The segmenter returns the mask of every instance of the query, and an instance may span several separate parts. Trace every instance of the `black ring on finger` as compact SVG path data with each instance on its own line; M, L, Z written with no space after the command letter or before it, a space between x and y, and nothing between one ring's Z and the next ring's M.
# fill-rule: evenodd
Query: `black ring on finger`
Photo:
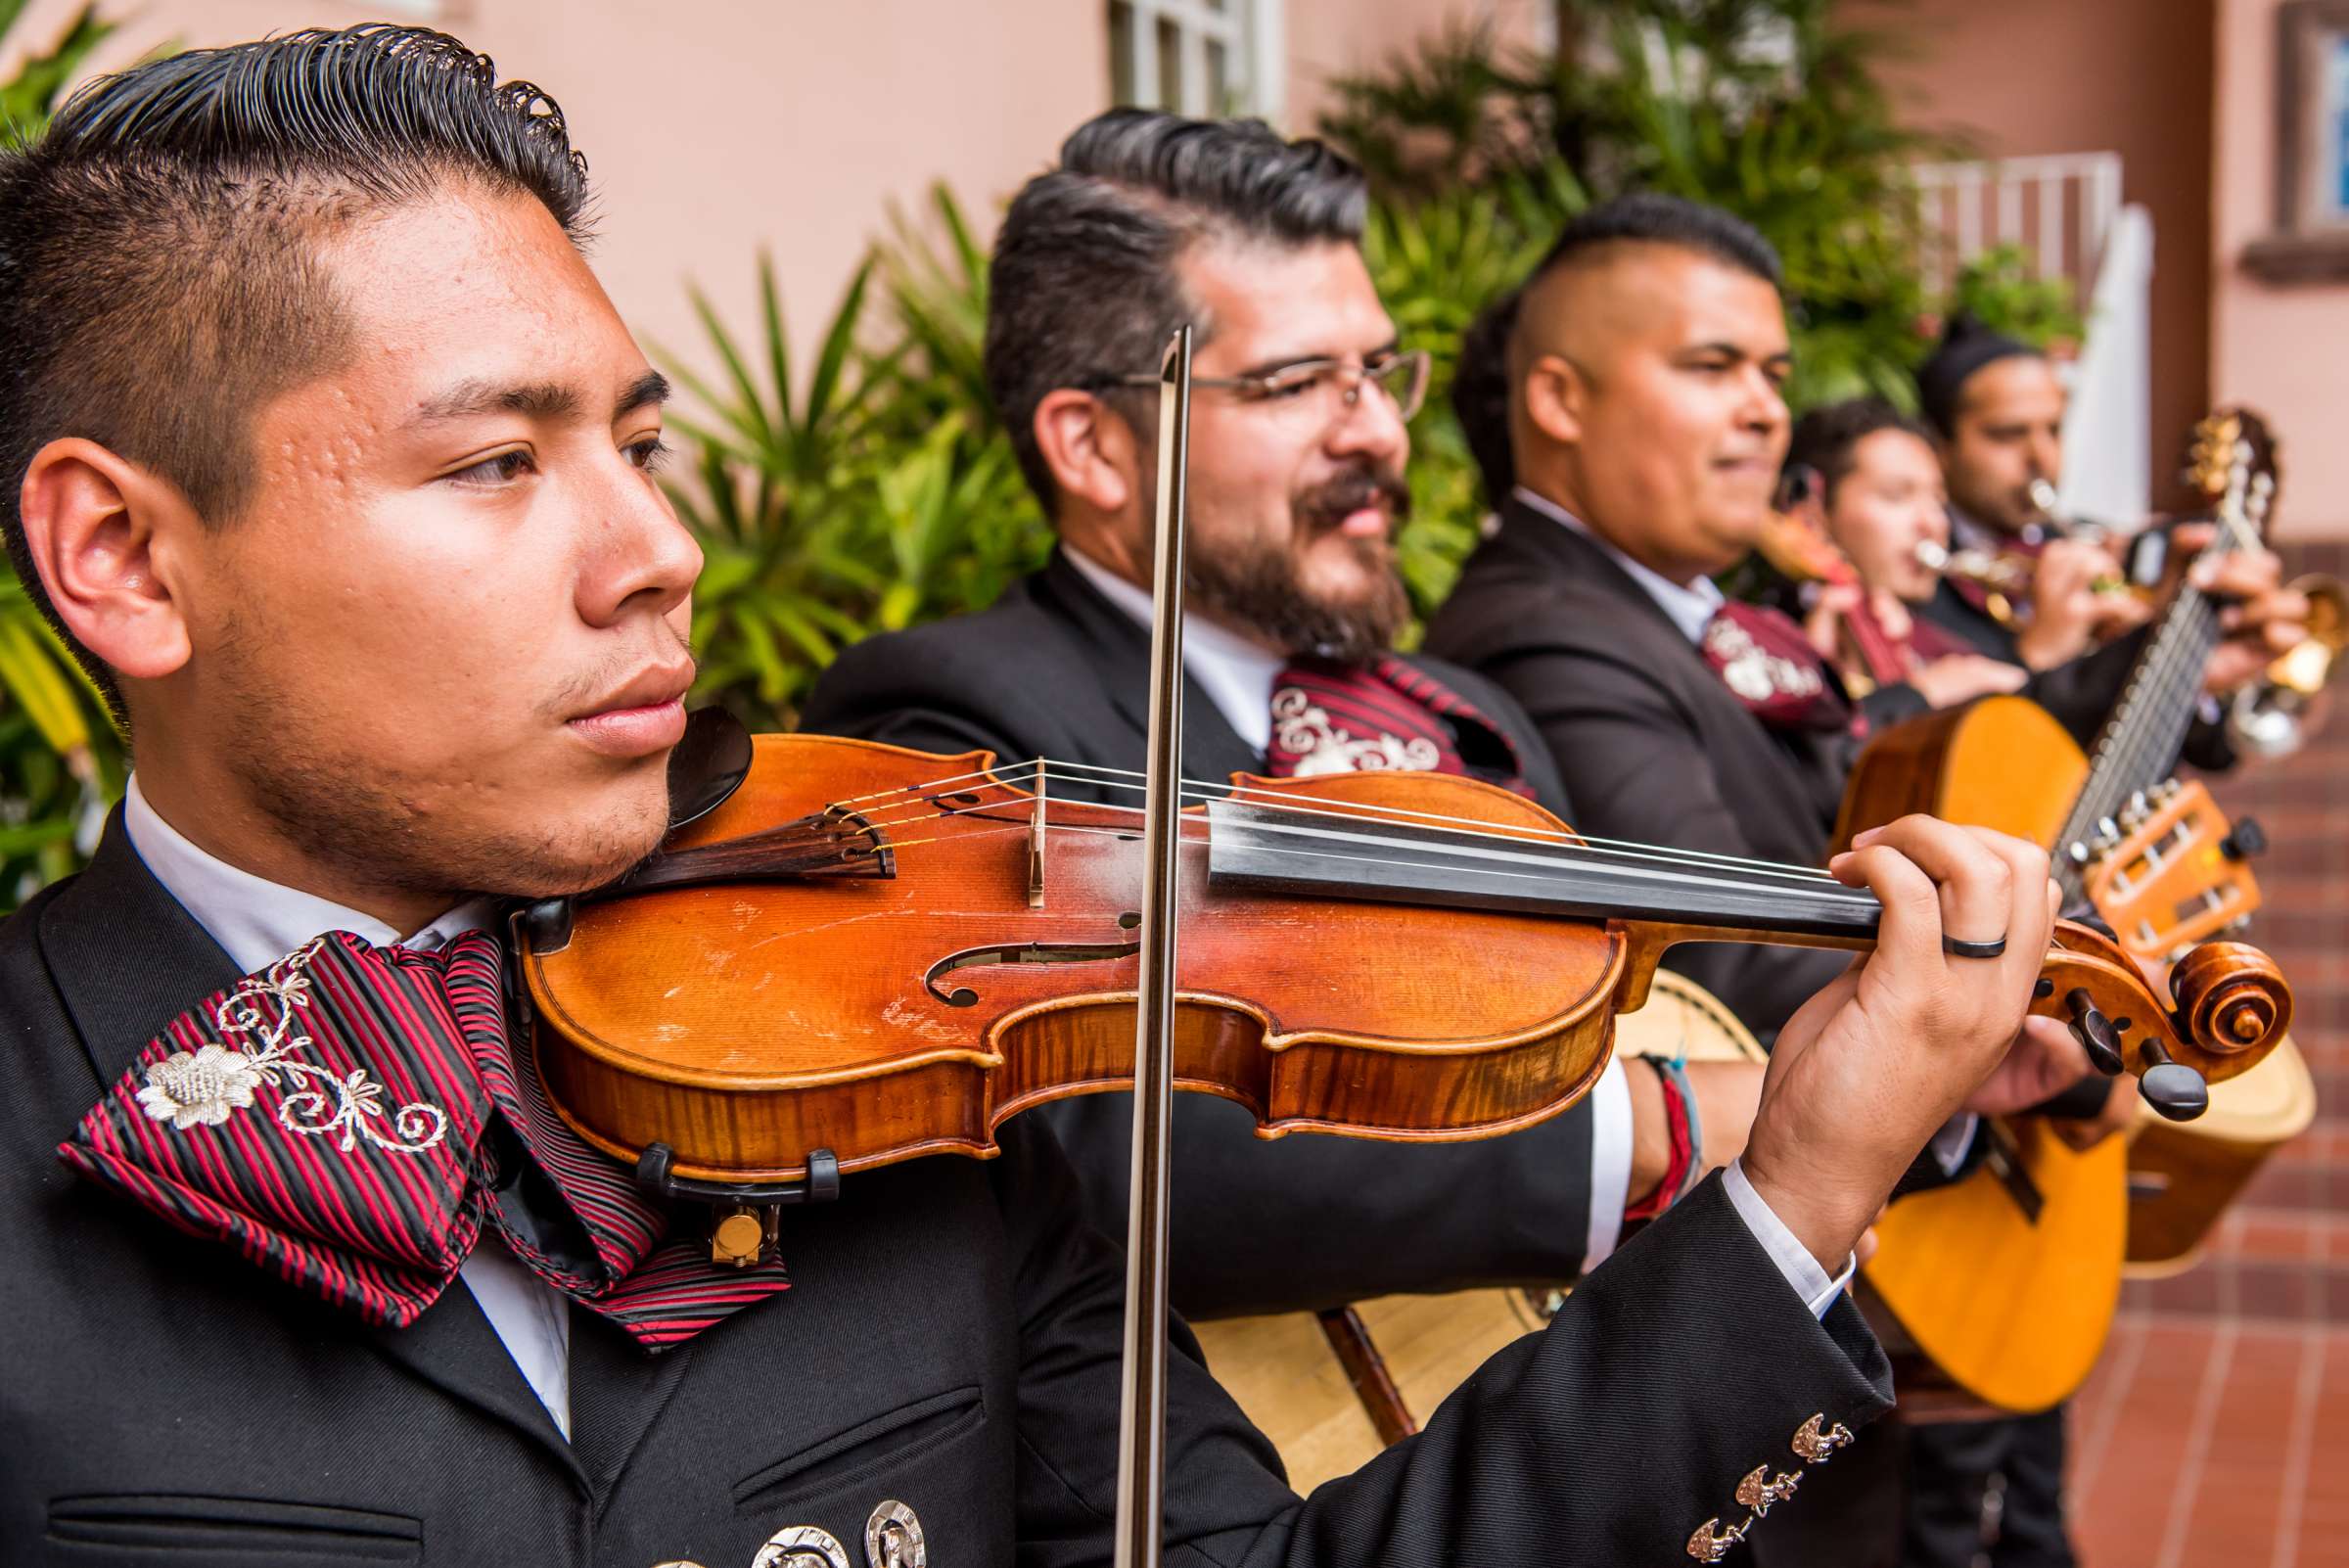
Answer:
M1941 938L1944 952L1956 957L1988 959L2000 957L2006 948L2006 937L2003 935L1994 940L1983 942L1970 942L1945 935Z

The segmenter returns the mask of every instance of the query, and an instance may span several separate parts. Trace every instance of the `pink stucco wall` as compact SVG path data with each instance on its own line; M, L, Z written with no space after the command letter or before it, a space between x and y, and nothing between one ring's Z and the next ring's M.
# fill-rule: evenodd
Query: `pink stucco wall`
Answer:
M2268 233L2274 222L2276 0L2220 0L2212 236L2212 385L2217 398L2244 402L2270 415L2283 444L2280 534L2288 538L2349 537L2349 442L2340 438L2349 416L2349 284L2271 284L2245 273L2239 260L2244 246Z
M2173 500L2177 455L2187 427L2207 408L2211 104L2208 55L2212 0L1843 0L1844 16L1889 35L1895 48L1886 73L1898 104L1914 124L1965 133L1982 156L1990 158L2112 151L2123 157L2124 201L2148 208L2155 233L2155 271L2151 286L2153 494L2157 505Z
M1063 136L1109 101L1105 0L702 0L652 7L598 0L100 0L125 23L100 64L119 66L167 38L189 47L376 17L438 24L494 56L502 72L535 79L560 101L602 191L597 271L639 336L708 364L684 286L698 280L730 322L755 328L754 255L763 247L774 256L794 338L811 346L860 254L887 229L891 207L920 208L932 181L944 179L986 226L1017 184L1050 160ZM1544 0L1286 0L1288 125L1309 128L1325 75L1367 68L1447 20L1493 18L1509 37L1528 38ZM33 0L11 50L61 27L74 0Z

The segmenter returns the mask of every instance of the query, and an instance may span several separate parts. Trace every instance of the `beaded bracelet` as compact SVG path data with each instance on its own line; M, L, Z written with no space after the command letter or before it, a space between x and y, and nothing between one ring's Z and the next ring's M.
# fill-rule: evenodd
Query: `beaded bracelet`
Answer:
M1663 1213L1697 1184L1704 1173L1701 1117L1682 1057L1641 1056L1641 1060L1656 1072L1665 1102L1665 1114L1672 1146L1666 1172L1651 1195L1625 1210L1626 1222L1649 1220Z

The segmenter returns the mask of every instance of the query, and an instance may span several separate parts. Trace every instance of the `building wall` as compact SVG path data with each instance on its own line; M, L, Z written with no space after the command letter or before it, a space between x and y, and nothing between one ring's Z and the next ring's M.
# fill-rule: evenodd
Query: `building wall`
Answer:
M427 21L494 56L502 73L537 80L560 102L601 192L595 269L639 337L705 366L712 362L686 294L687 281L699 282L730 324L756 331L755 255L772 254L794 341L811 348L865 247L889 232L892 208L920 213L933 181L944 180L984 230L1023 180L1048 163L1068 131L1109 103L1107 0L703 0L655 9L597 0L100 0L123 24L98 64L117 68L167 40L188 48L371 18ZM1544 0L1286 0L1286 123L1310 128L1327 74L1367 69L1438 25L1493 19L1509 38L1531 38ZM75 0L34 0L11 47L60 31Z
M2214 212L2212 243L2213 307L2211 327L2213 392L2220 399L2242 402L2268 415L2281 443L2282 480L2278 515L2280 536L2298 539L2349 538L2349 447L2339 434L2349 422L2349 378L2342 361L2349 352L2349 283L2275 285L2248 274L2239 263L2243 248L2275 226L2276 0L2220 0Z
M2116 151L2124 158L2124 201L2148 208L2155 230L2151 406L2156 505L2172 496L2177 454L2187 429L2208 406L2211 380L2208 301L2211 289L2212 0L1845 0L1846 17L1893 34L1898 50L1885 72L1898 101L1912 123L1966 132L1986 157Z

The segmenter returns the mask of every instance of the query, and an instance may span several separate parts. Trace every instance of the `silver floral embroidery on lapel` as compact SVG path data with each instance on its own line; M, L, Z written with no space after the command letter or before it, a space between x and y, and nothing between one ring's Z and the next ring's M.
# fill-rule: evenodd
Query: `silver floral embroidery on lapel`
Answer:
M1442 759L1435 743L1424 737L1400 738L1382 733L1360 740L1332 723L1328 714L1298 687L1282 687L1272 696L1271 709L1277 745L1297 758L1292 772L1299 778L1359 771L1401 770L1424 771L1436 768Z
M149 1117L182 1130L194 1126L222 1126L236 1110L253 1107L256 1086L292 1087L277 1106L276 1119L287 1130L309 1137L340 1132L339 1149L350 1153L360 1136L388 1152L414 1155L435 1147L446 1135L447 1115L440 1107L418 1101L387 1113L382 1102L384 1087L359 1067L344 1077L291 1054L313 1044L309 1037L294 1033L297 1011L309 1005L310 981L304 970L327 939L320 936L270 967L263 975L247 979L214 1009L214 1022L224 1043L207 1042L194 1052L180 1051L148 1065L137 1100Z

